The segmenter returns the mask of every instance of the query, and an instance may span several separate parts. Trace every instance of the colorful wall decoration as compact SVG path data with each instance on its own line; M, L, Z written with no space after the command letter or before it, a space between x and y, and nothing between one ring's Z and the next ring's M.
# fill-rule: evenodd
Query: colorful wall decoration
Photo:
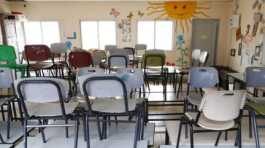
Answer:
M155 19L159 19L168 18L176 20L177 22L181 27L183 31L183 32L188 31L189 31L189 24L191 24L192 17L193 18L195 18L201 16L208 17L208 16L204 10L210 9L206 6L204 5L207 3L202 2L200 3L196 1L167 1L165 2L149 2L149 6L150 5L147 9L147 11L150 11L146 14L149 15L157 14L159 15L155 17Z

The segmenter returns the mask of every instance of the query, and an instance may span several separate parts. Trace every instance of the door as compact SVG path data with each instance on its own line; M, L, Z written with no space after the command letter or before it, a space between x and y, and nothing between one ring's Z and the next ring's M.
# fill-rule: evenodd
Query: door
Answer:
M205 65L208 66L210 66L215 65L216 61L216 52L218 36L219 24L219 20L217 19L193 19L192 24L192 32L191 49L200 49L208 52L208 57L207 61Z

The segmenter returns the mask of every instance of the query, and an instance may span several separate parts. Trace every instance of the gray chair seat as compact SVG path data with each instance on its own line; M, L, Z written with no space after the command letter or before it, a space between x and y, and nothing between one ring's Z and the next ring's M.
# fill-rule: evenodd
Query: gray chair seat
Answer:
M109 99L97 99L92 101L91 104L92 110L94 111L108 113L123 113L125 111L124 106L124 100L122 99L111 99L107 98ZM137 104L141 104L145 101L144 100L143 98L135 99L128 99L128 111L134 111L136 108ZM80 103L79 107L81 107L87 110L88 109L87 106L86 102L82 101L80 101Z
M233 128L235 124L234 121L235 120L224 121L226 122L222 121L214 121L207 118L202 114L201 114L197 124L204 129L213 130L224 130L228 129ZM188 120L194 121L196 120L198 113L199 112L186 112L185 115L190 119Z
M8 102L9 99L10 101L10 98L0 98L0 107Z
M235 124L234 120L224 121L214 121L209 119L204 116L204 114L201 114L200 118L199 119L197 124L201 126L199 127L205 128L203 129L216 130L226 130L234 127L235 125Z
M36 116L57 116L62 115L62 111L59 102L51 103L29 103L28 101L27 106L28 112L29 112L35 115ZM66 114L70 114L75 110L79 103L77 102L68 102L70 103L65 103L65 112Z

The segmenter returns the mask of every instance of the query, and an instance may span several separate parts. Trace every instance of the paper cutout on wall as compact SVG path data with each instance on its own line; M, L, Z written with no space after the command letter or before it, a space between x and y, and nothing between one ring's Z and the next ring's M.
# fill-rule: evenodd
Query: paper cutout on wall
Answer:
M169 18L177 20L177 23L179 23L183 31L183 32L188 31L189 31L189 24L191 23L191 19L194 18L198 17L201 15L205 17L210 17L203 11L209 9L209 8L203 5L206 3L201 3L201 4L196 1L167 1L165 2L149 2L149 4L150 6L146 9L150 12L146 15L160 14L154 19Z
M131 19L123 19L122 18L121 23L118 24L119 29L123 30L122 31L122 41L126 43L131 42L132 38L131 25Z
M66 41L66 45L68 49L72 49L72 42L70 41Z
M74 32L73 31L72 36L67 36L67 39L77 39L77 34L78 33Z
M130 12L128 16L126 17L131 20L133 17L133 12Z
M111 8L111 10L110 15L114 16L116 19L120 14L120 12L115 9L116 8Z
M240 40L242 35L241 32L241 27L238 27L236 31L236 41Z
M138 15L140 18L144 16L144 12L141 12L139 9L138 14Z

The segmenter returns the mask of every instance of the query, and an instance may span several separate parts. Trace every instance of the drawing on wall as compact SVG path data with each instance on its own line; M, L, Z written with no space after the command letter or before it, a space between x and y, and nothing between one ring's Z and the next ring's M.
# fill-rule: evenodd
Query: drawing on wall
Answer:
M122 31L122 41L125 42L131 42L132 38L131 22L131 19L127 19L129 18L125 19L121 19L121 21L118 25L119 29L123 30Z
M236 41L240 40L242 35L241 32L241 27L238 27L236 31Z
M242 52L242 42L240 42L238 46L238 56L241 56Z
M130 12L128 16L126 17L131 20L132 19L134 15L133 16L133 12Z
M248 47L249 45L253 40L253 38L250 34L251 25L249 24L248 23L247 28L245 34L244 36L243 34L243 40L242 38L243 43L245 43Z
M116 19L120 14L120 12L114 8L111 8L111 10L110 15L114 16Z
M188 31L189 31L189 26L191 23L191 19L194 18L201 16L208 17L209 17L204 10L208 10L209 9L206 5L205 7L205 3L199 3L196 1L167 1L163 2L149 2L149 6L147 9L148 12L147 15L159 14L155 18L155 19L170 18L176 20L179 25L180 23L181 29L182 27L183 32Z
M230 56L235 56L236 52L236 48L235 50L234 48L230 50Z
M255 37L257 34L260 22L263 20L263 14L260 12L256 12L256 14L255 12L253 17L254 23L252 32L252 36Z
M72 32L72 33L71 37L70 35L65 38L70 39L72 40L77 39L77 33L76 32Z
M137 13L140 18L142 18L143 17L145 13L139 10L138 13Z

